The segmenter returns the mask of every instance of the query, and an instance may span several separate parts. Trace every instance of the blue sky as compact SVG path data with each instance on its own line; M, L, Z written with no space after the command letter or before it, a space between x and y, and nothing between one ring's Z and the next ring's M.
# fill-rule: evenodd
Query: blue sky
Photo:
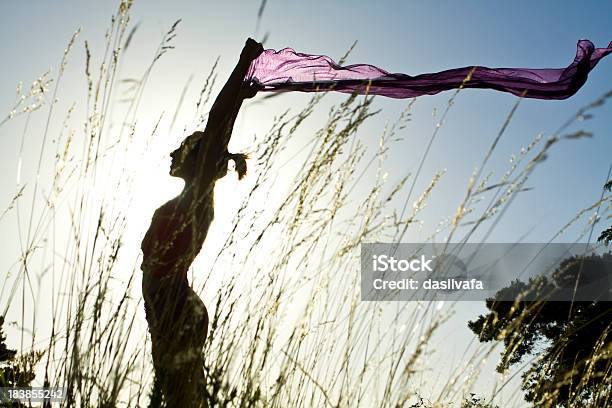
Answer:
M463 66L556 68L568 65L574 57L577 39L588 38L601 48L612 40L612 3L608 1L573 2L409 1L268 1L259 29L255 32L258 1L227 2L136 0L132 13L133 23L140 23L123 70L125 77L140 76L163 34L176 19L182 19L175 42L176 49L162 59L154 71L154 86L147 89L140 121L151 124L162 110L175 104L188 77L194 74L194 87L188 91L187 99L196 97L199 85L218 55L220 59L220 77L226 76L232 67L247 36L258 39L269 33L265 48L291 47L301 52L339 57L357 40L348 63L371 63L392 72L416 74ZM78 26L84 29L70 59L69 72L74 79L64 84L60 110L82 97L85 83L82 75L84 56L82 40L88 40L97 59L115 2L41 0L4 2L0 16L0 55L4 56L0 84L0 112L9 110L17 81L28 83L50 67L55 70L68 39ZM578 127L594 133L593 139L564 142L555 147L549 160L539 167L528 185L534 189L517 199L490 238L491 242L512 242L531 230L528 241L547 241L569 218L598 199L612 158L611 103L593 112L596 116ZM438 169L448 170L421 219L430 226L451 215L462 198L468 178L480 161L517 98L511 95L482 90L467 90L460 94L437 138L414 191L419 192ZM508 168L510 155L519 151L541 132L548 136L579 109L612 88L612 56L602 60L585 85L574 97L564 101L523 100L487 170L500 174ZM437 120L431 113L443 111L451 92L434 96L419 98L413 108L412 120L402 136L406 139L390 154L386 169L392 182L415 170ZM0 203L3 209L14 193L18 149L23 122L18 121L0 129ZM303 107L309 95L283 95L265 104L248 105L236 125L236 134L261 134L268 128L273 116L288 106ZM382 110L361 132L365 142L373 150L384 124L395 119L409 102L378 98L374 106ZM456 350L449 346L451 360L470 340L464 322L480 311L479 306L463 306L444 333L458 333ZM306 131L314 131L324 123L328 111L317 111ZM560 239L571 240L586 226L584 220ZM25 161L35 162L38 148L26 148ZM1 228L11 234L14 220L5 220ZM33 146L38 146L38 132L27 135ZM344 95L329 95L332 102L344 100ZM178 120L189 121L186 112ZM5 249L17 244L7 241ZM180 134L168 147L180 140Z

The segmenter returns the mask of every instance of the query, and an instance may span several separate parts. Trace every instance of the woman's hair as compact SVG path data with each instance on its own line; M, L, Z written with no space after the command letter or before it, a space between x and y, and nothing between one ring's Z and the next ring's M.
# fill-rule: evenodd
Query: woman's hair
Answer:
M246 160L249 158L247 154L243 153L232 153L226 152L225 155L224 160L228 161L233 160L235 165L235 169L238 174L238 179L241 180L246 176L247 172L247 165ZM189 136L182 142L181 147L183 149L188 149L187 155L197 154L199 148L204 136L204 133L198 131Z
M235 169L238 174L238 179L241 180L246 176L247 172L247 165L246 160L248 159L248 155L244 153L228 153L228 160L230 159L234 161L235 165Z

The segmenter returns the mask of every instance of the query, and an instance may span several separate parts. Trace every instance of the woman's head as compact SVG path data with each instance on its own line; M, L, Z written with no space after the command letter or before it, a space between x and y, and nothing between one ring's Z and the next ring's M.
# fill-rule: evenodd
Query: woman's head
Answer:
M171 160L170 173L171 176L182 178L187 181L192 178L197 162L197 156L198 148L202 139L203 132L194 132L193 134L184 139L180 146L170 153Z
M204 132L195 132L183 141L179 147L169 154L171 158L170 175L181 178L188 182L193 181L198 163L199 150L204 136ZM224 177L227 173L229 160L233 160L235 164L235 169L238 174L238 178L241 179L246 175L247 169L246 160L248 156L242 153L234 154L225 151L222 156L217 158L214 169L214 180Z

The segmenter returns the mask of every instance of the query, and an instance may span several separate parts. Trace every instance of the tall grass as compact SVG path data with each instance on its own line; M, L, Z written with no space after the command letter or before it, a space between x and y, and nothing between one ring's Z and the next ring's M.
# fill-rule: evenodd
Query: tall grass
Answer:
M206 252L193 272L195 288L207 305L211 316L208 341L204 351L209 406L272 407L324 406L339 407L384 407L419 406L420 395L429 393L419 388L420 374L427 372L432 338L453 314L453 305L424 302L381 304L360 301L358 274L360 242L399 242L408 232L422 227L418 216L434 197L445 170L424 177L420 170L396 183L389 182L383 166L389 150L397 146L411 116L414 99L394 123L381 130L377 150L366 149L359 130L376 114L370 97L349 96L329 110L327 121L296 150L293 136L302 130L326 95L314 95L301 110L280 112L268 132L256 138L250 168L255 172L226 236L215 253ZM139 109L160 58L170 58L180 21L170 27L140 78L124 78L120 68L137 26L130 28L130 1L121 1L105 36L105 47L100 55L74 33L62 57L56 78L45 72L25 94L19 87L17 100L0 126L19 119L25 123L21 144L39 143L39 158L30 180L18 179L14 197L0 217L0 223L14 215L22 226L20 252L14 254L15 266L1 286L3 313L20 311L21 352L40 351L37 366L40 383L67 387L68 396L62 406L144 406L158 397L153 386L152 366L140 290L139 255L125 248L139 238L128 233L137 197L141 158L151 157L154 144L171 135L176 119L166 128L163 113L155 123L139 122ZM476 231L492 231L555 145L585 134L565 132L610 97L610 93L579 112L547 139L540 134L514 157L507 172L497 180L483 172L517 107L508 113L480 166L466 183L465 195L459 199L456 212L433 230L427 241L445 238L467 243ZM494 357L495 345L483 345L469 352L464 367L441 380L430 406L446 406L469 395L486 361ZM75 102L85 116L75 120L72 108L62 113L56 108L67 64L79 64L71 53L82 44L85 50L84 73L87 84L82 101ZM193 123L178 127L194 130L205 122L217 76L216 61L203 84L193 111ZM574 224L601 205L603 214L610 210L610 197L604 197L568 222ZM432 132L424 162L443 124L444 114ZM31 135L28 126L31 121L42 121L43 133ZM400 214L392 204L410 192ZM493 399L500 389L475 391ZM430 178L422 191L414 190L423 177ZM460 90L451 95L446 111L451 109ZM185 95L176 107L168 107L168 112L179 111ZM58 129L53 127L59 114L64 116ZM51 174L46 173L45 160L53 164ZM609 398L609 388L603 388L601 397Z

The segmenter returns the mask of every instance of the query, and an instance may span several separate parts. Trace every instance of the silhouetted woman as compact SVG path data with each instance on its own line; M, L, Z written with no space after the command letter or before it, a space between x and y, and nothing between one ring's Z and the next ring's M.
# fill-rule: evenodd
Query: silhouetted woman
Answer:
M142 242L143 261L141 268L143 272L143 294L147 319L152 340L152 352L157 382L161 387L167 405L171 407L205 407L202 350L207 334L208 318L205 306L189 285L187 271L202 247L213 218L213 195L215 182L226 175L230 158L234 163L240 179L246 174L246 156L241 154L230 154L227 149L236 117L244 99L253 97L258 90L243 82L251 62L263 52L263 46L250 38L246 42L237 64L213 105L204 131L192 133L171 155L172 161L170 174L186 181L182 193L163 205L155 211L149 228Z

